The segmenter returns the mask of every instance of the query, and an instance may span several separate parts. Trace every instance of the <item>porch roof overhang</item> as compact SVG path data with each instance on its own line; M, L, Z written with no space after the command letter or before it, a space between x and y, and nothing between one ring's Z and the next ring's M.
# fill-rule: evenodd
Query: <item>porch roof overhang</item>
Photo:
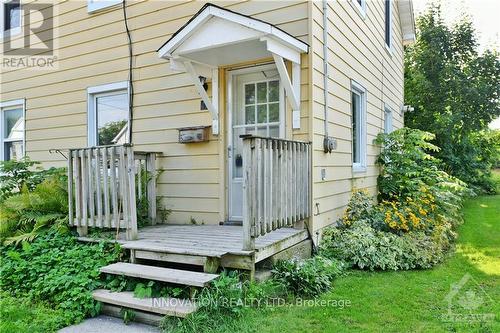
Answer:
M191 76L200 96L212 115L212 130L214 134L218 134L218 109L216 101L218 67L254 61L266 58L273 58L294 113L294 119L300 119L299 109L300 105L300 53L307 53L309 48L307 44L269 23L207 3L183 26L175 33L157 50L159 57L170 61L170 66L172 70L188 72ZM212 99L211 101L199 80L199 76L212 79ZM293 82L288 74L284 61L286 59L292 63L292 72Z

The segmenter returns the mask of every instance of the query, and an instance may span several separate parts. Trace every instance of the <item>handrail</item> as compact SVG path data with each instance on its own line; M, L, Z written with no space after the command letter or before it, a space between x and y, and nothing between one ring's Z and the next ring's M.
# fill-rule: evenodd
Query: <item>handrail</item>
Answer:
M310 201L311 149L311 143L309 142L264 137L249 135L241 136L243 144L243 250L251 250L255 249L255 239L277 229L290 226L309 217L311 212Z
M89 227L126 229L126 239L137 239L137 199L147 195L148 203L148 215L152 222L156 223L156 179L155 175L156 153L148 152L134 152L132 145L127 144L123 145L101 146L70 149L68 159L68 178L69 224L76 227L80 235L85 235ZM149 178L144 172L152 174Z

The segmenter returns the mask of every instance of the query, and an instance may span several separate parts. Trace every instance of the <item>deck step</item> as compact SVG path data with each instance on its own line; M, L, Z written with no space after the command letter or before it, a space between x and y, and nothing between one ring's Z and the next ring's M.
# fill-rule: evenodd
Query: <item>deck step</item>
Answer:
M142 299L134 297L134 292L115 292L104 289L97 289L92 294L94 299L100 302L126 308L163 315L180 317L183 318L196 311L197 307L190 300L164 297L154 298L144 298Z
M213 274L189 271L145 265L118 262L101 268L100 271L103 273L121 275L151 280L184 285L198 287L203 287L208 285L210 281L215 279L220 275L216 274Z

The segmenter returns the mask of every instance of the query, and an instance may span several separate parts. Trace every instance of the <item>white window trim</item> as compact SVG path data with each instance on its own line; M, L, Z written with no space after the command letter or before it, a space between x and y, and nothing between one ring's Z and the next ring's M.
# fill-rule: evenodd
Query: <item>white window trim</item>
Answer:
M384 133L388 134L390 133L394 130L393 126L393 122L394 112L392 108L387 105L384 105ZM388 127L389 124L390 129L386 128Z
M22 114L24 125L23 140L22 138L23 148L23 158L26 153L26 116L25 99L16 99L18 100L13 100L2 102L0 102L0 161L5 161L4 143L9 142L20 141L18 140L5 140L3 130L4 132L4 119L3 112L21 107L22 107Z
M354 163L353 161L352 168L354 173L366 172L367 146L367 114L366 116L367 108L367 90L360 84L354 81L351 81L351 92L357 93L360 97L360 122L358 125L360 129L360 139L358 137L360 158L360 162ZM351 131L353 130L351 127ZM351 109L352 111L352 104Z
M393 41L392 43L393 35L392 29L393 19L393 11L392 6L393 8L393 1L391 0L386 0L389 1L389 44L387 44L387 42L385 38L385 32L386 34L385 27L386 29L385 18L385 1L384 4L384 44L386 49L389 53L391 56L393 52Z
M124 1L122 0L107 0L99 1L91 0L87 0L87 10L89 14L111 7L115 6L122 3Z
M24 21L24 16L22 10L22 4L21 0L19 0L21 10L20 17L20 26L12 29L7 30L3 30L5 29L4 23L5 25L5 17L4 4L11 2L13 1L11 0L3 0L1 1L0 2L1 6L0 7L0 40L2 40L9 36L12 37L21 34Z
M128 81L119 82L113 83L90 87L87 88L87 128L88 146L91 147L96 146L97 142L97 126L96 121L97 117L95 105L96 98L100 96L105 95L111 94L115 92L120 92L126 89L128 98L126 103L129 103L130 91ZM128 120L128 128L130 128L130 117Z
M367 12L367 4L366 0L361 0L361 5L359 4L357 0L351 0L354 6L362 17L364 19L366 18Z

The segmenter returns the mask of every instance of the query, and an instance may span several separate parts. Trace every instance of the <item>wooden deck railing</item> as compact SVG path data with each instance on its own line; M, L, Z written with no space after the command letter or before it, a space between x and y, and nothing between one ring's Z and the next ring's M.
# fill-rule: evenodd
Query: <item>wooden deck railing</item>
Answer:
M243 168L244 172L243 179L243 250L251 250L255 249L255 238L279 228L290 226L309 217L311 210L310 204L311 144L306 142L243 135Z
M148 203L148 215L154 225L156 221L156 179L155 175L156 153L142 152L134 152L132 145L119 145L115 146L104 146L75 149L70 149L68 162L69 224L77 227L79 234L85 236L88 227L103 228L117 228L126 230L126 238L131 240L137 238L137 198L147 197Z

